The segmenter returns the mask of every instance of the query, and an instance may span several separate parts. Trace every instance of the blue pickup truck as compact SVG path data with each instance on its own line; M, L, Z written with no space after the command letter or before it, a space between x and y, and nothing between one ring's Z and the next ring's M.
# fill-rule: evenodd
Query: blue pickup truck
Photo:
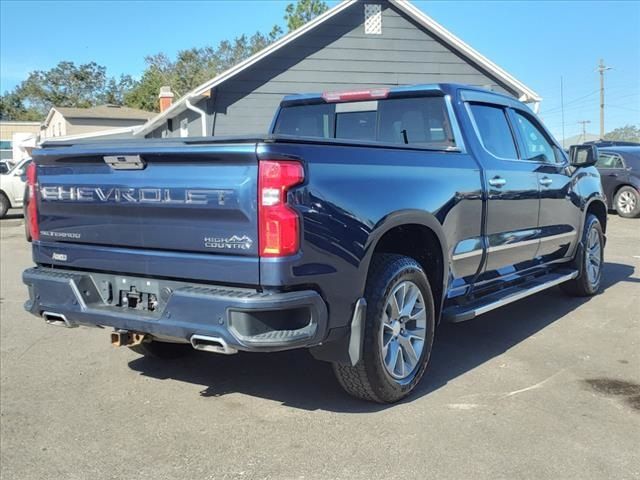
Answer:
M596 294L601 286L607 212L593 146L572 147L569 158L528 107L513 98L465 85L438 84L284 97L268 136L105 141L98 143L48 143L34 153L34 162L28 172L28 214L35 266L22 274L30 294L24 308L51 325L112 327L111 342L160 359L170 359L198 350L226 354L308 348L317 359L332 362L339 383L352 395L375 402L395 402L411 393L426 371L438 323L464 321L559 284L572 295Z

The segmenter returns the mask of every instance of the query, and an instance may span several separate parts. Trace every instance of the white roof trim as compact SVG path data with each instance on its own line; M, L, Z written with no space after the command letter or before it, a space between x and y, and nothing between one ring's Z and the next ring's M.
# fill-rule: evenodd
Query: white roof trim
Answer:
M135 133L137 135L144 135L157 127L166 117L177 114L186 109L185 101L187 98L191 100L197 100L201 97L205 96L212 88L232 77L311 30L325 21L339 13L358 1L359 0L345 0L301 27L291 32L252 56L231 68L223 72L214 78L202 84L181 98L165 111L152 118L146 123L138 128Z
M524 102L539 102L543 99L535 92L511 75L467 44L412 4L407 0L389 0L389 2L404 12L432 33L443 40L463 55L468 57L481 67L521 94L519 99Z
M130 126L126 127L120 127L111 129L95 131L72 135L61 136L47 137L40 139L40 143L50 141L60 141L75 140L121 134L129 133L133 134L135 129L138 128L135 126Z
M41 127L41 128L45 128L48 127L50 120L51 122L52 117L56 111L57 112L60 113L55 107L51 107L44 121L42 122Z
M197 101L206 96L211 89L232 77L298 38L330 18L341 12L360 0L343 0L342 2L298 29L291 32L269 46L240 63L199 86L176 101L167 109L134 129L134 135L139 136L147 134L162 124L167 117L173 117L186 109L185 100ZM479 66L521 94L520 100L526 102L538 102L542 100L538 94L519 81L464 42L421 11L407 0L389 0L390 3L398 8L429 31L463 55L468 57Z

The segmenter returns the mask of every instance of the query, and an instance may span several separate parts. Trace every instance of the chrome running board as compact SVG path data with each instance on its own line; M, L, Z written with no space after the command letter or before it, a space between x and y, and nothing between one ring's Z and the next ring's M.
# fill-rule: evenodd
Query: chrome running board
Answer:
M521 285L510 287L489 295L467 305L448 307L443 313L443 320L455 323L472 319L478 316L553 287L576 278L579 274L578 269L570 272L548 274L534 279Z

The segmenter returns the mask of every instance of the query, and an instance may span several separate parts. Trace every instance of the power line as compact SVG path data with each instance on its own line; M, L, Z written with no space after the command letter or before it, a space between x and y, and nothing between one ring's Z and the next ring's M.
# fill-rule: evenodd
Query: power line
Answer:
M565 101L564 106L571 105L581 100L583 100L594 95L598 92L598 90L594 90L588 94L574 99L566 102ZM562 105L560 106L554 107L549 109L544 112L548 113L561 110L562 109Z
M636 112L640 112L640 109L630 107L626 106L618 105L612 105L610 104L607 106L611 107L626 110Z

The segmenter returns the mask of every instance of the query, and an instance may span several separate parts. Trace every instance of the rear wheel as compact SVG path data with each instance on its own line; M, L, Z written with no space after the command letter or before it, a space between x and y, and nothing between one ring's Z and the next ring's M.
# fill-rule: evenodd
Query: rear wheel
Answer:
M0 218L4 218L6 214L10 207L10 203L8 199L4 193L0 192Z
M586 220L582 240L583 247L575 260L576 266L581 273L578 277L568 282L562 283L561 288L568 294L574 296L591 296L596 294L600 290L602 279L602 270L604 263L604 237L600 223L595 215L589 214Z
M630 218L634 218L640 216L640 193L634 188L630 186L623 186L616 194L614 201L616 211L621 217Z
M193 352L193 350L190 344L174 343L154 341L148 341L128 348L139 354L155 358L169 360L183 357Z
M396 402L408 395L416 386L424 374L430 357L434 334L435 319L433 298L428 280L421 266L413 258L392 254L379 254L374 257L365 293L367 304L363 353L361 360L354 367L334 363L334 371L341 386L351 395L361 399L382 403Z

